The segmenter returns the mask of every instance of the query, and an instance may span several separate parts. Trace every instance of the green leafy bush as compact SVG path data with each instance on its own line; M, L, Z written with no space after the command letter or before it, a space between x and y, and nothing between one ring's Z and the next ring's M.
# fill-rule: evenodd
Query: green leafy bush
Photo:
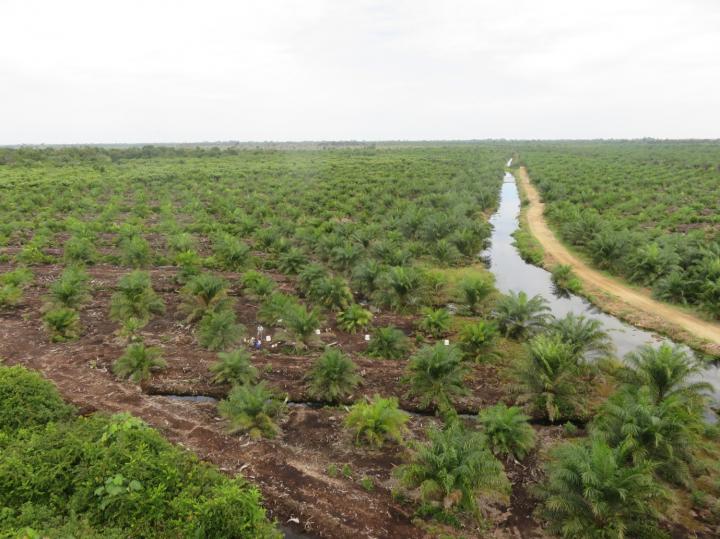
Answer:
M67 420L74 410L63 402L54 386L38 374L20 366L4 367L0 366L0 433L11 433L20 428L29 428L50 422Z

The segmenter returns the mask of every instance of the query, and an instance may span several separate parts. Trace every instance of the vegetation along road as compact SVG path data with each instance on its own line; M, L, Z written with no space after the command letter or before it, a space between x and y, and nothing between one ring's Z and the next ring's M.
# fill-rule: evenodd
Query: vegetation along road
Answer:
M544 219L544 205L536 188L531 182L525 167L519 167L517 177L529 201L527 220L529 231L539 241L546 253L554 259L556 263L570 265L578 277L586 284L612 294L629 306L650 315L659 317L702 339L709 341L716 346L720 346L720 324L703 320L680 309L655 300L648 293L624 284L594 269L573 253L559 241Z

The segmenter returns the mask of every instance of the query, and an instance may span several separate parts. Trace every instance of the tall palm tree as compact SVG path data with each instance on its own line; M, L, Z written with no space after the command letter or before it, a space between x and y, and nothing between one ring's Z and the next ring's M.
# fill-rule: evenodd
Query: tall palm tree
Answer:
M466 365L462 362L462 354L458 348L440 343L433 346L426 346L418 351L410 360L407 367L407 374L402 380L410 385L409 395L419 397L421 405L425 407L433 404L440 410L451 409L453 397L464 395L469 392L464 385L464 380L468 372Z
M505 336L518 339L534 334L546 325L550 317L550 309L545 299L538 295L529 298L525 292L516 293L512 290L508 295L501 297L497 303L494 314L500 328Z
M547 480L536 489L542 501L538 513L547 523L547 530L568 539L625 539L630 537L651 539L665 536L658 526L659 513L657 508L666 496L665 491L652 475L652 466L648 463L627 465L620 449L613 449L600 439L595 439L590 444L582 443L564 444L553 451L552 459L547 467Z
M570 312L563 318L553 320L548 327L548 331L559 336L563 342L569 344L578 358L596 358L606 356L614 350L612 341L607 332L602 329L602 323L595 319L589 319L582 315L578 316Z
M645 345L625 356L626 367L621 370L619 374L622 380L629 384L637 386L645 385L650 388L655 402L659 403L668 396L676 395L681 396L690 402L699 405L704 401L706 393L712 391L712 386L706 382L696 381L701 375L703 368L702 364L696 359L689 356L680 346L673 346L665 343L656 349L649 345Z

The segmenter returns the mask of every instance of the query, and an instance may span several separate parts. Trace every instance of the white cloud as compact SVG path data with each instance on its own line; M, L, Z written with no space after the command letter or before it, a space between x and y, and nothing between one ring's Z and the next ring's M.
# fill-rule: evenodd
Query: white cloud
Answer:
M628 137L720 137L720 2L704 0L473 1L243 1L82 1L0 0L0 144L228 140L545 138Z

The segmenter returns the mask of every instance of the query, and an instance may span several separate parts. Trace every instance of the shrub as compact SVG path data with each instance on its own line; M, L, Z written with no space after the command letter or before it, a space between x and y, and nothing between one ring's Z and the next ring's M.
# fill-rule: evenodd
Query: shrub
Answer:
M47 311L43 317L43 321L47 330L50 334L52 342L64 342L78 338L80 333L80 321L78 313L72 309L64 307L58 307Z
M573 417L585 412L586 394L587 385L583 380L583 368L578 362L572 346L564 342L557 335L539 335L528 343L528 355L520 363L517 371L520 393L520 401L528 403L532 411L546 417L553 422L560 419Z
M452 318L449 312L445 309L440 309L424 308L422 311L422 317L417 324L418 328L421 332L434 338L438 338L446 334L450 328Z
M582 284L573 271L571 265L558 264L552 268L551 275L552 282L559 290L569 292L576 294L580 293L582 289Z
M473 323L465 324L461 329L459 333L459 346L465 357L474 361L482 361L493 354L493 349L499 335L499 331L496 324L488 321L481 320Z
M663 489L654 479L649 464L626 465L621 450L611 448L601 440L593 440L590 444L568 443L560 446L553 451L552 459L546 468L547 478L537 490L542 502L537 513L546 521L548 531L566 538L612 538L619 539L630 537L653 539L667 536L658 526L659 513L657 508L665 496Z
M165 309L163 301L158 297L152 288L149 273L137 270L124 276L118 281L117 290L111 297L110 314L111 319L123 323L130 319L136 319L143 325L147 324L152 314L162 314Z
M31 283L33 279L33 275L31 271L24 267L20 267L0 275L0 285L5 285L14 286L23 289Z
M314 398L330 402L335 402L351 394L362 380L356 373L357 368L354 362L340 350L336 348L328 348L315 362L308 376L310 381L309 388L309 394Z
M382 273L378 278L378 284L376 296L379 303L398 311L411 310L415 308L422 303L424 296L423 280L420 272L412 267L395 266Z
M231 306L231 300L227 297L228 287L227 283L224 279L209 273L202 273L190 279L181 291L182 301L180 308L187 316L187 322L199 320L209 313L227 309Z
M382 328L378 328L376 332L372 335L367 348L367 354L372 357L376 357L384 359L401 359L407 356L410 351L410 342L406 335L399 329L392 327L386 327Z
M501 297L495 308L495 315L500 329L506 337L520 339L533 334L544 328L549 318L547 301L538 295L529 298L524 291L517 294L512 290L508 295Z
M13 307L19 305L23 297L23 289L17 286L10 284L0 285L0 308Z
M407 367L407 374L402 380L410 385L409 396L419 396L421 406L426 407L432 404L442 411L452 409L452 399L457 396L465 395L469 392L463 383L468 371L462 360L462 356L458 348L439 343L433 346L426 346L419 350L410 360Z
M246 432L253 438L266 437L270 438L275 437L280 430L275 421L285 411L285 404L262 382L255 385L234 386L227 398L219 403L218 408L221 416L229 421L230 433Z
M346 309L340 313L337 317L338 326L343 330L350 333L355 333L368 327L372 320L373 316L370 311L357 304L353 303Z
M529 417L523 414L520 408L515 406L507 407L503 402L493 406L482 409L477 416L486 437L489 448L497 455L509 455L516 459L523 459L535 444L535 432L528 422Z
M472 314L477 314L479 305L495 290L492 282L488 277L469 276L461 280L458 287L461 295L461 300Z
M252 365L250 353L244 350L235 350L228 352L222 352L218 354L218 360L210 367L210 371L215 374L213 381L216 383L229 383L235 385L244 385L256 383L258 376L258 370Z
M208 312L201 320L198 327L198 340L201 346L212 351L224 351L229 349L236 345L245 335L246 329L243 325L236 322L236 314L231 310L212 311Z
M144 343L133 343L128 345L123 355L113 363L112 370L115 375L123 378L127 378L136 383L146 380L150 378L151 371L162 369L166 366L166 362L162 358L160 349L156 347L146 347Z
M201 257L193 250L189 250L178 253L175 257L174 262L178 269L176 276L176 281L180 284L184 284L194 277L200 274L202 263Z
M86 272L80 268L72 267L66 269L58 279L50 285L50 292L49 296L51 304L57 307L63 307L73 309L77 309L89 300L90 296L87 283L89 278Z
M345 420L345 426L353 433L356 444L365 443L374 448L381 448L386 441L402 442L406 429L405 425L409 417L406 413L399 409L397 399L393 397L385 399L376 394L371 401L364 401L358 402L352 406Z
M73 408L63 402L53 384L42 377L37 373L20 366L0 367L0 433L11 433L21 428L30 428L43 425L49 422L66 420L73 414Z
M341 277L331 277L316 281L311 290L310 297L315 301L327 308L333 310L342 310L352 303L353 298L349 288L345 280Z
M399 467L395 472L404 486L419 489L420 498L424 504L429 505L439 512L456 509L478 515L477 497L482 493L491 492L506 498L509 493L510 487L501 464L486 448L481 434L465 430L458 423L454 423L443 430L432 428L428 430L428 442L414 446L408 463Z

